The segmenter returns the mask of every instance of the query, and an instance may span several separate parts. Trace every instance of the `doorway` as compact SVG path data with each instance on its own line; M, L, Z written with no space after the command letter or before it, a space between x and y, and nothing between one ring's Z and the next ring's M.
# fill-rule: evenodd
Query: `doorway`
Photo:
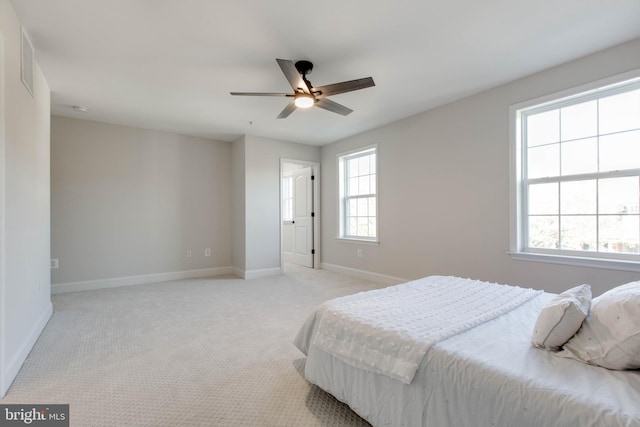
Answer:
M281 269L286 270L287 266L300 266L310 268L319 268L319 163L284 159L281 162L281 216Z

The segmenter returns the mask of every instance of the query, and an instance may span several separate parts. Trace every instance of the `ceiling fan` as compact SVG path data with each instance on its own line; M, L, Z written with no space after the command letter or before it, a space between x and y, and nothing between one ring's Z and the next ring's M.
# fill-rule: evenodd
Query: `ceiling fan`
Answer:
M348 92L375 86L373 79L369 77L321 86L315 88L307 78L307 75L311 73L313 66L311 62L304 60L294 62L290 60L276 59L285 76L293 89L294 93L271 93L249 92L230 92L231 95L250 96L277 96L293 98L276 118L281 119L288 117L296 108L308 108L315 106L336 113L346 116L352 112L353 110L333 101L329 100L327 96L335 95Z

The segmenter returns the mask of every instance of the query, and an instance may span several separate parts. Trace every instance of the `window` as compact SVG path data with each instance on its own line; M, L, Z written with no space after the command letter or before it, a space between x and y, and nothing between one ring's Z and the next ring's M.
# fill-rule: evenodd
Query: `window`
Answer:
M640 263L640 79L635 79L515 111L517 167L517 227L516 252L614 260Z
M338 156L339 170L340 196L340 229L339 238L377 241L377 166L376 147L369 147L358 151L344 154Z
M283 221L293 221L293 177L291 175L283 177L282 200L283 205L282 210L282 217Z

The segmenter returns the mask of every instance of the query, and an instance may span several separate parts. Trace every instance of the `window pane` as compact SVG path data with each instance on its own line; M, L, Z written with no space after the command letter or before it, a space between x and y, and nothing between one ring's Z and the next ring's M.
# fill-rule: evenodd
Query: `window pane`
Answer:
M357 200L358 210L358 216L367 216L369 215L368 210L368 201L366 198L362 198Z
M283 203L283 220L288 221L292 220L292 200L290 199L288 200L284 200Z
M600 250L604 252L625 253L640 253L640 216L636 215L616 215L610 216L600 216Z
M370 172L370 160L369 162L370 156L364 156L359 158L359 174L362 175L368 175Z
M357 230L357 235L360 236L365 236L365 237L369 235L368 223L368 219L365 217L359 217L357 220L358 227Z
M370 217L368 219L369 233L369 237L376 237L376 218Z
M349 218L349 235L356 236L358 231L358 223L357 218Z
M283 196L283 210L282 212L283 220L287 221L291 221L293 218L293 209L292 194L293 176L287 176L283 178L282 198Z
M369 156L370 162L370 173L375 174L376 172L376 153L374 153Z
M590 138L588 139L582 139L569 142L565 142L561 144L562 161L561 166L563 176L587 173L594 173L598 171L598 147L596 138Z
M532 248L555 249L559 248L559 221L557 216L533 216L529 218L529 238L528 247Z
M640 128L640 89L632 91L599 99L600 134L603 134Z
M527 116L526 120L527 144L529 147L556 142L560 141L559 134L560 127L559 114L559 109Z
M348 177L350 178L357 177L359 174L359 158L354 158L356 159L352 159L348 160Z
M532 148L528 149L528 162L527 173L529 178L534 178L558 176L560 172L560 161L559 144L553 144L544 146Z
M559 183L547 183L545 184L537 184L528 186L529 194L529 214L532 215L559 214Z
M292 191L292 177L285 177L283 181L283 198L287 198L291 197Z
M599 180L598 202L599 206L599 213L604 214L624 214L639 213L640 197L640 186L638 177L624 177L622 178L617 178L603 179Z
M349 199L347 204L348 206L347 216L358 216L358 210L357 205L358 207L357 199Z
M560 184L561 204L561 214L595 214L597 211L596 207L597 203L596 180L590 180L586 181L564 182Z
M370 181L369 176L362 176L358 178L359 182L359 194L361 195L370 194Z
M563 141L595 136L597 133L597 100L577 104L567 107L561 109L561 137Z
M600 172L609 171L632 169L640 168L640 131L635 131L631 132L626 132L600 137Z
M349 180L348 187L347 196L356 196L360 194L358 184L358 178L350 178Z
M562 216L561 223L561 249L583 251L596 251L596 215L592 216Z
M369 215L372 216L377 216L376 207L376 199L375 197L371 197L369 198L368 199L368 203Z

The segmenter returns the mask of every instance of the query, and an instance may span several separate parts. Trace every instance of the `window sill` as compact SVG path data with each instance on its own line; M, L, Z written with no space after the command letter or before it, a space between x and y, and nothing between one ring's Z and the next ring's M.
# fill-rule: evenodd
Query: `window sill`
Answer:
M378 245L381 243L377 240L364 239L350 238L340 237L336 237L336 240L343 243L359 244L372 245Z
M640 262L631 260L610 259L575 256L548 254L525 252L507 252L513 260L540 262L556 264L570 265L584 267L637 272L640 272Z

